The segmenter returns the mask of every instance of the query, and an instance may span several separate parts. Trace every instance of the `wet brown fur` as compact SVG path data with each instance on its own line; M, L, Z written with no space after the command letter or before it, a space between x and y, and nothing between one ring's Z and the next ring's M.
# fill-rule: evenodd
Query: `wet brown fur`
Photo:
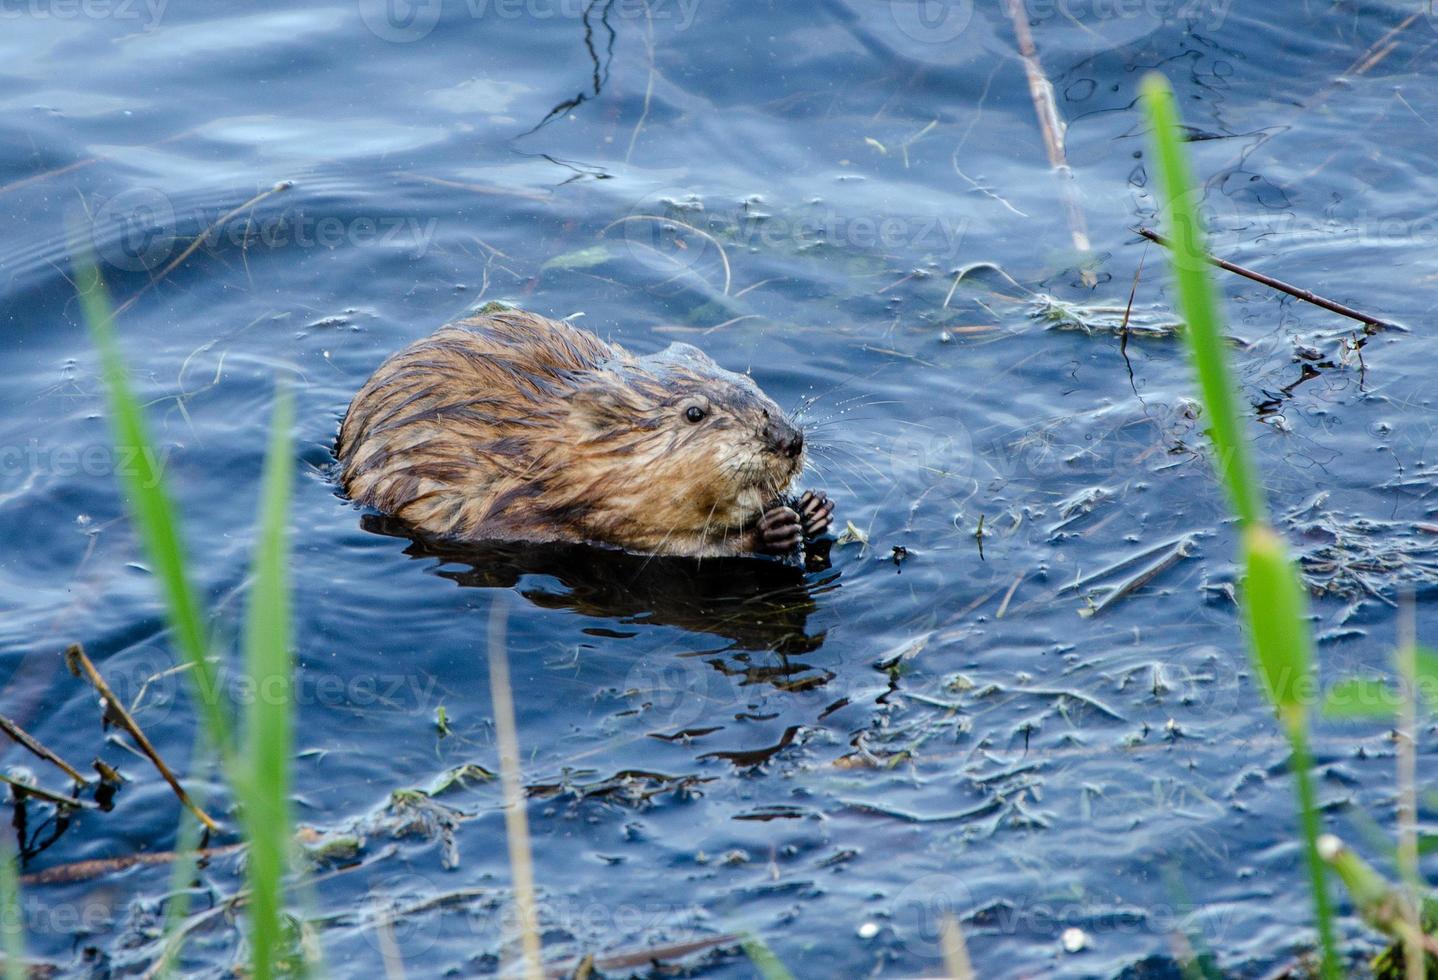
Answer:
M700 556L741 554L755 550L754 529L763 509L799 474L803 458L775 450L773 434L796 432L778 407L746 376L726 372L696 348L681 343L642 358L565 323L514 309L449 324L385 360L355 397L345 417L337 446L343 488L353 500L401 518L426 533L459 540L579 541L606 544L644 553ZM706 412L698 424L685 419L691 405Z

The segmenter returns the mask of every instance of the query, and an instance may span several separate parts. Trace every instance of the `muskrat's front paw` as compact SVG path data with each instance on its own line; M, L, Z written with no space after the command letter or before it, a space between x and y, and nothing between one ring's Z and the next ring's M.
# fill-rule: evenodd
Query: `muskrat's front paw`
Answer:
M828 531L833 522L834 502L823 492L806 491L796 503L799 512L804 536L806 540L813 540Z
M788 555L803 541L804 529L799 513L787 506L778 505L764 513L756 527L757 549L761 553L775 555Z

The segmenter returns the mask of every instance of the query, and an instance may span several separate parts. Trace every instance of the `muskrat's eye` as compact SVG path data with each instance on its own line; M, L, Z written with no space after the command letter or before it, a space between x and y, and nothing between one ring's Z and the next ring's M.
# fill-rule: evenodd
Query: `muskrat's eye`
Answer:
M705 418L707 414L704 409L698 406L690 406L685 413L685 418L691 423L697 424Z

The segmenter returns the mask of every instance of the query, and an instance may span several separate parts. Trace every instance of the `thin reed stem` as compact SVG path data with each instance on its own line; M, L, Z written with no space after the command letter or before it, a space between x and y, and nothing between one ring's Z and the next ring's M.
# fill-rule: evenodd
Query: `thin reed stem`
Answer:
M542 956L536 907L532 856L506 645L507 608L501 595L497 595L492 603L488 633L488 653L491 690L499 755L506 836L512 879L517 927L520 933L525 980L543 980Z

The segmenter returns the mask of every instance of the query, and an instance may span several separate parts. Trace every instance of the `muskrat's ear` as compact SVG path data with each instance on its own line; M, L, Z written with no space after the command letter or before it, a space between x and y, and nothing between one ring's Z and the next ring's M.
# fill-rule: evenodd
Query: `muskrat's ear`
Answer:
M677 364L684 364L717 369L718 365L702 350L692 345L681 342L674 342L655 356L661 360Z
M623 399L619 390L612 386L595 384L578 387L569 399L573 418L595 431L612 431L616 425L633 422L633 411Z

